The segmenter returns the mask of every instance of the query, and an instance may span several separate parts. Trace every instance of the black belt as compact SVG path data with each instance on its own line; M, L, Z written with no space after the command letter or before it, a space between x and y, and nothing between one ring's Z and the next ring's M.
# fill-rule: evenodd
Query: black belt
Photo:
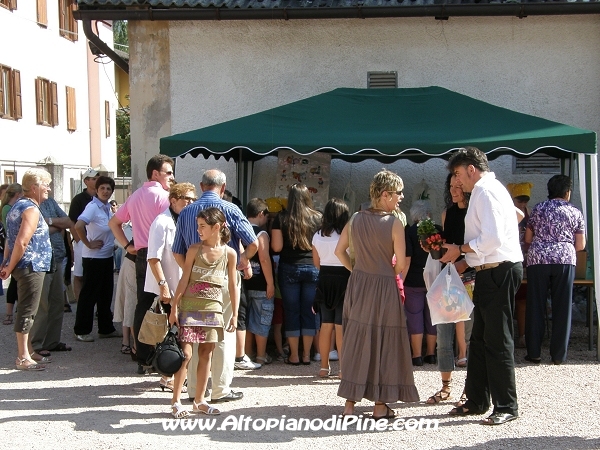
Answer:
M503 261L501 262L489 263L480 265L474 267L475 271L478 272L482 270L485 270L495 268L504 263L509 261Z
M128 253L125 249L125 258L126 258L135 263L136 259L136 255L135 255Z

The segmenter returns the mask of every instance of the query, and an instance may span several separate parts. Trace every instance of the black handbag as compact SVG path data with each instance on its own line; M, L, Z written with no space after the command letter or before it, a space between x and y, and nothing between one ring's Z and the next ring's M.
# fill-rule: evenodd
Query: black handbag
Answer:
M148 358L148 364L153 366L157 372L164 376L170 377L176 373L181 367L185 358L183 352L180 347L177 338L177 334L178 330L176 326L172 326L167 333L163 341L157 345L153 352L152 351Z

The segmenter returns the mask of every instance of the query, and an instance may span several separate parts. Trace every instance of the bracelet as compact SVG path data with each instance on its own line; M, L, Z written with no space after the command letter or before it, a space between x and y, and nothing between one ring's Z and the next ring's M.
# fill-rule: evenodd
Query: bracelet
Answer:
M128 250L127 249L132 243L133 242L129 241L124 248L124 250Z

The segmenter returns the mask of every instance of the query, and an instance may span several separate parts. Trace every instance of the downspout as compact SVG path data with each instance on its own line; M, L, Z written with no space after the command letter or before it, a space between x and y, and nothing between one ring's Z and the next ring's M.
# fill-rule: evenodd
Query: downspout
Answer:
M118 55L103 41L92 31L91 19L82 19L83 30L85 35L91 43L101 50L103 54L107 55L114 63L126 73L129 74L129 64Z

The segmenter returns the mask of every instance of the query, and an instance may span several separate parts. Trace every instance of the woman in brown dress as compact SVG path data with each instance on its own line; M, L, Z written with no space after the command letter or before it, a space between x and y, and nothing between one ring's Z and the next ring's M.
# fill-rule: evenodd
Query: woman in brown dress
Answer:
M419 398L414 382L410 347L404 310L395 276L401 272L405 263L405 237L402 223L392 214L402 193L403 181L398 175L387 170L383 170L376 174L370 186L371 208L358 212L344 228L335 251L339 259L352 273L349 280L344 301L343 322L344 356L341 365L342 375L338 395L347 399L343 415L353 415L355 403L365 398L374 402L373 419L393 418L396 414L387 404L399 401L416 402ZM351 240L355 264L353 268L347 251ZM392 267L392 258L395 254L397 262Z

